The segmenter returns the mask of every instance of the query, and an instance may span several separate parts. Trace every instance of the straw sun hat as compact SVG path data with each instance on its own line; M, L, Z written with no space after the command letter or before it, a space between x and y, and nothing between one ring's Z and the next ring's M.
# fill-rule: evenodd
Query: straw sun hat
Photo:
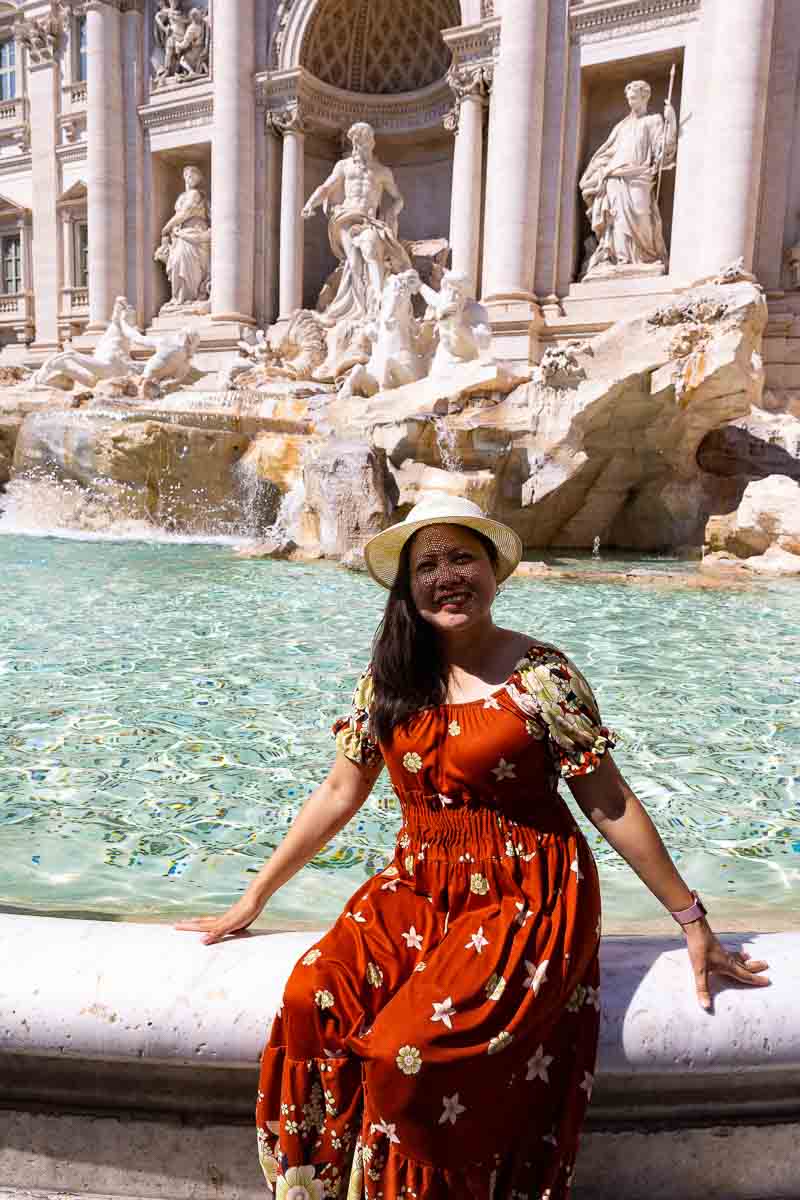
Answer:
M494 544L498 552L497 579L499 584L509 577L520 562L523 550L520 538L510 527L486 517L476 504L464 498L443 493L428 493L414 506L403 521L387 529L370 539L363 548L366 564L372 578L388 590L395 582L403 546L417 530L426 526L442 524L456 524L480 532Z

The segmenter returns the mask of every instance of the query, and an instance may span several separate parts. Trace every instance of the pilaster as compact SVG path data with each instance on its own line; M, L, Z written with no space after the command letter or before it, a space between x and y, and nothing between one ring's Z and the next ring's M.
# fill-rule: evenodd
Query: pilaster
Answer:
M89 243L89 332L105 329L111 314L115 298L126 291L126 237L125 134L121 53L121 13L119 0L88 0L86 6L87 34L87 212Z
M533 323L542 319L534 292L534 279L542 162L542 139L549 0L503 0L499 55L491 94L487 162L487 193L484 224L483 255L483 299L497 328L504 330L509 340L509 354L518 360L530 358Z
M212 170L212 243L211 296L213 321L252 323L254 318L255 238L255 0L237 0L233 3L222 1L214 10L214 124Z
M709 78L705 132L706 151L703 167L706 184L704 227L698 248L703 268L697 275L718 270L742 256L746 271L753 267L765 141L765 125L776 0L704 0L702 19L707 24L710 61L705 65Z
M63 32L56 6L51 6L51 12L33 19L21 19L14 30L21 48L27 50L32 174L32 214L33 226L32 269L35 304L35 340L32 350L49 353L59 347L60 247L57 199L61 190L57 154L60 82L58 52Z

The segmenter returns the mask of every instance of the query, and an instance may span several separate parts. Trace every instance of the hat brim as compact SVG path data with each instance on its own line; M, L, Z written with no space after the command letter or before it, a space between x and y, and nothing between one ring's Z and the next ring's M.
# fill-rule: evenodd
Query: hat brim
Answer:
M521 540L514 530L504 524L485 517L453 516L444 515L427 518L412 522L401 522L377 534L366 543L363 552L368 572L375 581L386 589L391 589L396 580L400 557L405 544L419 529L429 526L447 524L463 526L481 533L493 543L498 553L497 582L501 583L513 573L522 558L523 548Z

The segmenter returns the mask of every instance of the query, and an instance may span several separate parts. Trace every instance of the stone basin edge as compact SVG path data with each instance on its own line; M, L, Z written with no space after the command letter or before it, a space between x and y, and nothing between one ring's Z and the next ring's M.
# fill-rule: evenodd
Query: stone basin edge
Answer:
M240 1117L253 1106L259 1054L293 963L321 936L313 932L257 932L213 947L202 946L199 935L175 931L171 926L0 914L0 1092L4 1104L54 1103L61 1107L116 1105L124 1091L132 1108L207 1112ZM601 1127L666 1119L795 1120L800 1111L800 932L728 935L724 942L770 962L771 987L763 989L715 984L713 1014L702 1012L693 993L686 954L678 937L614 936L602 939L601 1036L590 1124Z

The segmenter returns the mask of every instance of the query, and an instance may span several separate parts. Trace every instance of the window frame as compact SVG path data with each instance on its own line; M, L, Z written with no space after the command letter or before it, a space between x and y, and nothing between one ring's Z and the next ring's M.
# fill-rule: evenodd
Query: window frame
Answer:
M85 219L73 221L73 289L88 289L89 283L89 262L88 221Z
M18 76L19 64L17 60L16 43L14 36L0 36L0 103L18 99ZM6 50L10 51L9 56L11 62L3 63L3 55ZM4 95L7 80L11 81L10 95Z
M3 296L20 295L23 290L23 243L21 231L0 233L0 290ZM8 268L9 259L8 248L11 243L15 244L16 252L10 260L15 266L14 278L17 286L13 288L8 286L10 275Z
M86 14L75 16L74 38L73 83L86 83L88 72L88 42L87 21Z

